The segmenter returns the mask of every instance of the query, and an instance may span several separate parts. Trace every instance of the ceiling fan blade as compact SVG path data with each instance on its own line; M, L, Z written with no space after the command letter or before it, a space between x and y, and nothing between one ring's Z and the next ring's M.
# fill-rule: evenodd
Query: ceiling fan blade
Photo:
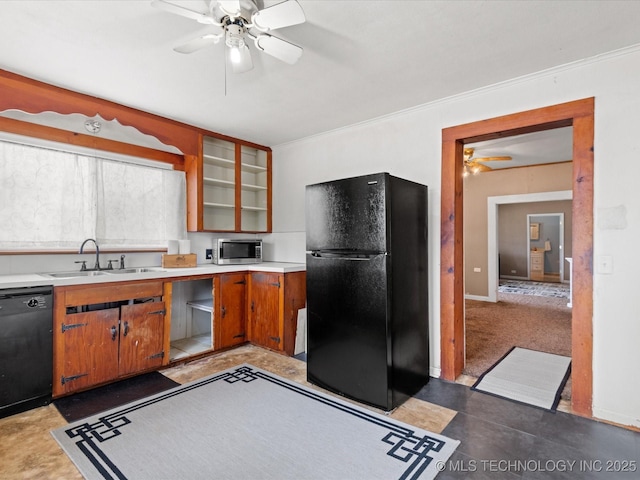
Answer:
M175 52L186 54L192 53L196 51L211 45L218 43L223 34L207 34L192 40L184 44L178 46L174 48Z
M485 165L472 161L467 163L467 167L470 169L471 173L475 174L489 171L493 170L493 169Z
M284 40L267 34L258 35L254 40L257 47L264 52L284 62L292 65L296 63L303 53L303 49L300 47Z
M492 157L488 157L474 158L473 161L475 162L482 161L480 162L495 161L507 161L512 160L512 157L508 156L496 156Z
M189 9L163 0L153 0L151 3L152 6L161 10L195 20L204 24L217 24L216 20L206 14Z
M252 69L253 65L249 49L245 44L241 47L234 47L237 51L237 55L234 59L232 52L232 48L227 48L227 58L232 67L233 73L243 73L248 71Z
M268 7L253 14L252 18L252 22L257 29L264 31L273 30L306 22L305 15L299 3L295 0L286 0L284 2Z
M241 12L240 1L238 0L218 0L218 4L223 12L224 13L232 17L240 16Z

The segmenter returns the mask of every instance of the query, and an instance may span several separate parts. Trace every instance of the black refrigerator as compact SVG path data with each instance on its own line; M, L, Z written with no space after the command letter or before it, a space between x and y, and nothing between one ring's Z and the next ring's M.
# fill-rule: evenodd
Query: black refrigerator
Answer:
M307 292L307 378L309 382L358 401L389 411L401 404L429 381L428 316L427 211L427 186L382 173L308 185L305 191Z

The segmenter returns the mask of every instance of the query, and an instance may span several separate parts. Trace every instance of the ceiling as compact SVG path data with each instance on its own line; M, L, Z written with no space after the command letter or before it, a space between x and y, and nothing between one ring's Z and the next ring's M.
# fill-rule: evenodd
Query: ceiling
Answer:
M2 0L0 7L0 68L23 75L270 147L368 120L419 105L639 43L640 1L416 1L299 0L307 19L305 24L284 28L273 34L305 48L301 60L293 66L252 50L254 69L241 75L226 72L222 43L187 55L174 52L173 47L207 32L211 28L152 7L149 0L121 1ZM181 2L192 8L207 7L201 0ZM260 6L269 6L279 1L264 0Z
M474 147L474 158L501 156L510 156L512 160L504 161L498 161L480 162L494 170L552 163L571 161L573 157L573 127L564 127L555 129L532 133L467 144L464 147Z

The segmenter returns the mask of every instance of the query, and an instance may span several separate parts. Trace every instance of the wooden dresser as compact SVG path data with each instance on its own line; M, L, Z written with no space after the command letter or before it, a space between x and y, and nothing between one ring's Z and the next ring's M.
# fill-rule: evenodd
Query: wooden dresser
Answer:
M534 281L544 281L544 251L540 250L530 250L530 279Z

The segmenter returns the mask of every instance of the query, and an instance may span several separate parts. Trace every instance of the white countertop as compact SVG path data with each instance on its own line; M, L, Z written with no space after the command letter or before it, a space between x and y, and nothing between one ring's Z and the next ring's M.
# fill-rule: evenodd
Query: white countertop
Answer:
M114 282L182 277L197 275L208 275L231 272L253 271L258 272L288 273L306 270L306 264L279 262L263 262L263 263L243 265L223 265L205 264L189 268L165 268L160 271L120 274L110 274L106 273L102 275L64 278L57 278L49 277L44 274L24 274L0 275L0 288L12 288L50 285L55 286L61 286L85 284L94 284ZM162 268L154 265L152 268L157 269Z

